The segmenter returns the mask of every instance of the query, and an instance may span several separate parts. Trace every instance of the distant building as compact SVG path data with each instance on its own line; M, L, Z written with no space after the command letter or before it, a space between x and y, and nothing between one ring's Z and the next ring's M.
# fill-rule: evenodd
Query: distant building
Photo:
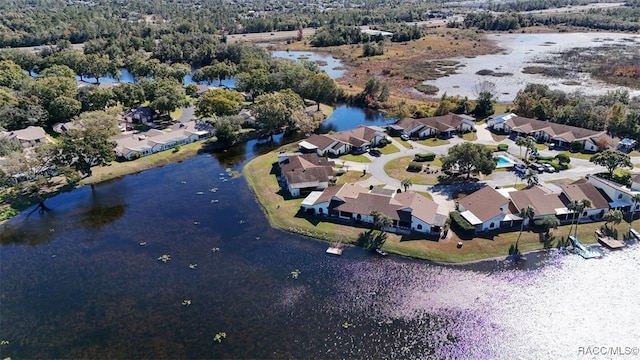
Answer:
M46 141L46 134L43 128L38 126L31 126L20 130L16 130L8 132L4 132L4 135L8 138L17 142L24 148L32 147L39 143Z

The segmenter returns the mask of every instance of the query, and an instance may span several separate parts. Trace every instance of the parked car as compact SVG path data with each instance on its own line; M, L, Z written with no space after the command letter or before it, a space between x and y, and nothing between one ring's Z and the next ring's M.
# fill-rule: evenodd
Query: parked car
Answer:
M525 172L526 170L526 166L523 164L521 163L519 163L515 165L514 168L517 172Z
M554 168L552 165L548 164L543 164L543 166L545 170L546 171L550 173L552 173L556 172L555 166Z
M381 152L379 150L375 149L370 149L369 152L370 155L377 157L381 156Z
M404 134L403 133L400 137L402 140L407 141L410 139L408 135Z
M541 173L545 172L545 169L543 165L536 163L531 163L530 166L531 169L535 170L539 173Z

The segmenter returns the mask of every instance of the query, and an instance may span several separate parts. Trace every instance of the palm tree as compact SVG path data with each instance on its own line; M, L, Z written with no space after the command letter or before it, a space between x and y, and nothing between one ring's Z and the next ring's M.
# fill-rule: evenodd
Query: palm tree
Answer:
M590 207L592 203L589 199L584 199L578 202L577 203L576 212L578 213L578 217L576 223L575 222L574 236L578 237L577 236L577 230L578 224L582 215L582 213L585 209Z
M531 205L527 205L527 207L521 209L519 214L522 219L521 227L516 243L516 248L524 228L525 222L529 223L535 216L535 210Z
M638 194L633 195L631 199L634 205L632 211L632 215L630 223L633 222L633 221L635 217L635 213L637 206L640 202L640 193L636 193Z
M546 229L544 230L548 236L551 228L556 229L560 225L560 221L557 217L552 215L544 216L544 217L538 221L536 221L536 225L542 226Z
M616 226L617 225L621 222L623 218L623 214L621 210L615 209L610 209L604 214L603 218L605 221L605 228L609 222L613 222Z
M523 145L526 148L524 160L526 163L528 158L529 153L535 149L536 139L530 136L526 136L528 137L520 137L516 138L516 142L515 140L516 145L520 147L520 157L521 155L521 151Z
M539 184L539 180L537 171L530 169L529 169L522 178L523 180L527 182L528 187Z
M404 189L405 192L407 192L408 188L412 186L413 185L412 180L408 178L405 178L401 180L401 185Z

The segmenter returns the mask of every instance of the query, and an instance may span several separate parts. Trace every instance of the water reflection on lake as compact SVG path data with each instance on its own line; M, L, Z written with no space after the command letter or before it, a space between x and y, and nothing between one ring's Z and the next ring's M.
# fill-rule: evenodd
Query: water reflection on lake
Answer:
M578 358L578 346L633 346L638 339L634 329L640 320L640 290L635 279L640 259L639 247L608 254L600 261L586 261L577 256L528 257L529 270L516 270L507 262L491 262L479 267L444 267L394 256L383 258L362 249L348 248L342 257L327 257L324 243L271 229L243 178L233 178L231 170L211 156L203 155L91 188L87 187L52 198L46 203L53 211L21 214L0 229L0 321L0 338L11 343L0 348L0 357L25 358L385 358L513 359ZM228 335L220 344L212 340L219 331ZM166 263L157 260L164 253L172 259ZM181 305L188 298L192 305Z
M305 60L318 64L319 68L327 73L331 78L336 79L342 76L347 71L343 66L342 61L328 54L316 52L304 51L273 51L271 56L278 58L288 59L296 61Z

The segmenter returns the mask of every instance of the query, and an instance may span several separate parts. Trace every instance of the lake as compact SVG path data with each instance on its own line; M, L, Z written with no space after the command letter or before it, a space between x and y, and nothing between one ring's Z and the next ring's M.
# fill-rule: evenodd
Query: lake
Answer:
M457 73L431 81L424 82L439 87L438 97L445 93L449 95L460 95L475 99L477 95L475 84L486 80L495 84L495 91L499 102L512 102L518 91L523 89L529 83L547 84L553 89L569 92L579 91L589 95L599 95L619 87L607 85L593 79L586 73L570 73L563 77L547 77L540 74L526 74L522 72L523 68L529 66L549 66L549 61L554 62L559 52L574 48L599 47L605 45L640 46L640 36L631 34L593 32L585 33L496 34L485 35L505 50L496 54L484 55L471 58L460 57L452 59L465 65L456 71ZM499 73L507 73L512 75L499 77L493 76L482 76L475 74L482 70L489 70ZM630 90L631 96L640 96L640 90ZM578 81L579 85L565 85L570 81Z
M243 159L225 158L227 153L204 155L95 186L83 188L48 199L49 212L26 211L0 227L0 339L10 343L0 346L0 358L310 358L397 359L420 358L463 359L580 359L580 346L638 346L637 325L640 321L640 286L636 280L640 256L639 246L608 254L603 259L586 261L576 255L546 254L528 257L518 267L507 261L492 261L474 265L445 267L391 255L386 258L359 248L347 248L342 258L325 255L327 244L271 228L243 178L233 176L253 155L270 147L263 142L246 148ZM224 332L227 337L214 342L215 336ZM166 263L157 259L166 254L171 258Z

